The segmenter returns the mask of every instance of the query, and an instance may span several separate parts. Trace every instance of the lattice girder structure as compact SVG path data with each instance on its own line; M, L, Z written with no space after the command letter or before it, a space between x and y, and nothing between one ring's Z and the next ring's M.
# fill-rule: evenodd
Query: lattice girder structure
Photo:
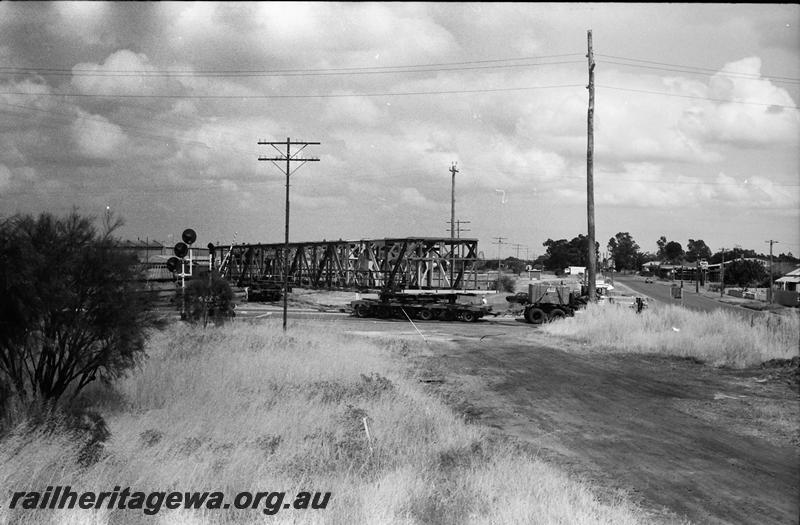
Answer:
M471 289L476 284L474 264L477 260L477 239L426 238L418 237L347 241L343 240L299 243L289 243L289 285L312 288L355 290L420 289ZM269 244L244 244L215 247L214 260L221 261L228 255L227 263L220 269L223 277L240 286L253 282L267 281L284 282L284 243Z

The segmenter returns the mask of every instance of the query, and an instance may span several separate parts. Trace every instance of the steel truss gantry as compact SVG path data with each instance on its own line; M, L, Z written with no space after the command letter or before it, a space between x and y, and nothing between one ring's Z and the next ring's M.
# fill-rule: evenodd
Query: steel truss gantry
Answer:
M289 244L288 270L289 284L299 287L352 290L442 289L477 289L477 277L474 267L477 257L477 239L429 238L389 238L384 239L349 241L341 240ZM226 261L218 267L223 277L239 286L262 281L283 282L285 273L284 243L268 244L244 244L214 247L214 261Z

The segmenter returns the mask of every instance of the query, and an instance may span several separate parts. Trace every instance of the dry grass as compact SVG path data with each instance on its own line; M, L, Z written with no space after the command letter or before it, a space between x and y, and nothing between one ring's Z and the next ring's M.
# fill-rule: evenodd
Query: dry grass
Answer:
M784 316L755 314L750 319L726 311L698 312L671 305L648 309L639 314L628 308L607 305L590 307L571 318L544 326L543 330L550 334L570 337L592 345L593 350L606 350L612 352L655 353L695 358L714 365L741 368L757 365L771 359L790 359L798 354L800 339L800 319L795 311Z
M272 523L414 523L637 523L643 513L624 501L600 503L584 485L514 447L488 439L486 429L466 424L443 404L423 393L415 383L405 380L400 359L419 350L406 341L377 341L305 325L293 325L285 336L278 324L254 326L238 323L231 326L194 331L178 325L154 336L144 368L110 389L97 386L84 400L104 415L112 435L99 461L84 468L75 463L78 445L62 434L26 433L21 426L0 444L0 523L140 523L145 518L140 510L9 511L12 491L43 490L46 486L71 485L74 490L113 490L114 485L142 491L224 491L228 499L240 491L286 491L289 499L296 491L331 491L333 496L326 510L282 510L269 518ZM264 520L261 510L164 510L147 520L154 523L250 523ZM366 416L373 440L370 444L362 425Z

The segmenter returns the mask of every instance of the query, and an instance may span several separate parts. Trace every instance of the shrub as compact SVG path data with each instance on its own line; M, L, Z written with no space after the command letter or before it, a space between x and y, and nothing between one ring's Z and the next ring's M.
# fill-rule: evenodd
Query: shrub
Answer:
M185 294L186 305L185 310L185 317L188 321L197 323L202 322L205 327L210 319L217 324L234 316L234 305L233 301L234 295L229 283L220 277L218 273L214 272L209 276L202 276L189 282L186 287ZM180 301L180 290L178 298Z
M505 292L509 293L513 293L515 291L516 281L514 278L508 275L502 275L499 279L500 289Z
M122 249L113 232L123 223L107 215L102 232L96 230L91 219L73 212L62 219L44 213L37 218L19 215L0 221L0 370L19 400L28 407L34 400L52 407L69 390L75 395L95 379L108 380L124 374L144 357L145 336L147 329L155 325L155 317L149 313L146 294L138 293L136 256Z

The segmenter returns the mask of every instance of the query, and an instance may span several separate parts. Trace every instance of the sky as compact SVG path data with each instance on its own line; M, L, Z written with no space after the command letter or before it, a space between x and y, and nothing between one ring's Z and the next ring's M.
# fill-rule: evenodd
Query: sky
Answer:
M257 160L284 154L257 142L314 142L296 155L320 161L292 163L290 182L290 241L450 236L452 168L455 163L455 215L464 238L476 238L485 257L534 257L544 252L543 241L587 234L587 188L588 30L592 30L595 88L593 168L596 234L602 253L616 232L629 232L642 250L654 252L660 235L686 246L688 239L702 239L714 250L739 246L768 254L770 238L776 252L800 253L800 6L791 4L401 3L1 2L0 7L0 215L79 212L101 218L107 209L125 220L119 236L175 244L186 227L197 231L198 245L284 242L285 164Z

